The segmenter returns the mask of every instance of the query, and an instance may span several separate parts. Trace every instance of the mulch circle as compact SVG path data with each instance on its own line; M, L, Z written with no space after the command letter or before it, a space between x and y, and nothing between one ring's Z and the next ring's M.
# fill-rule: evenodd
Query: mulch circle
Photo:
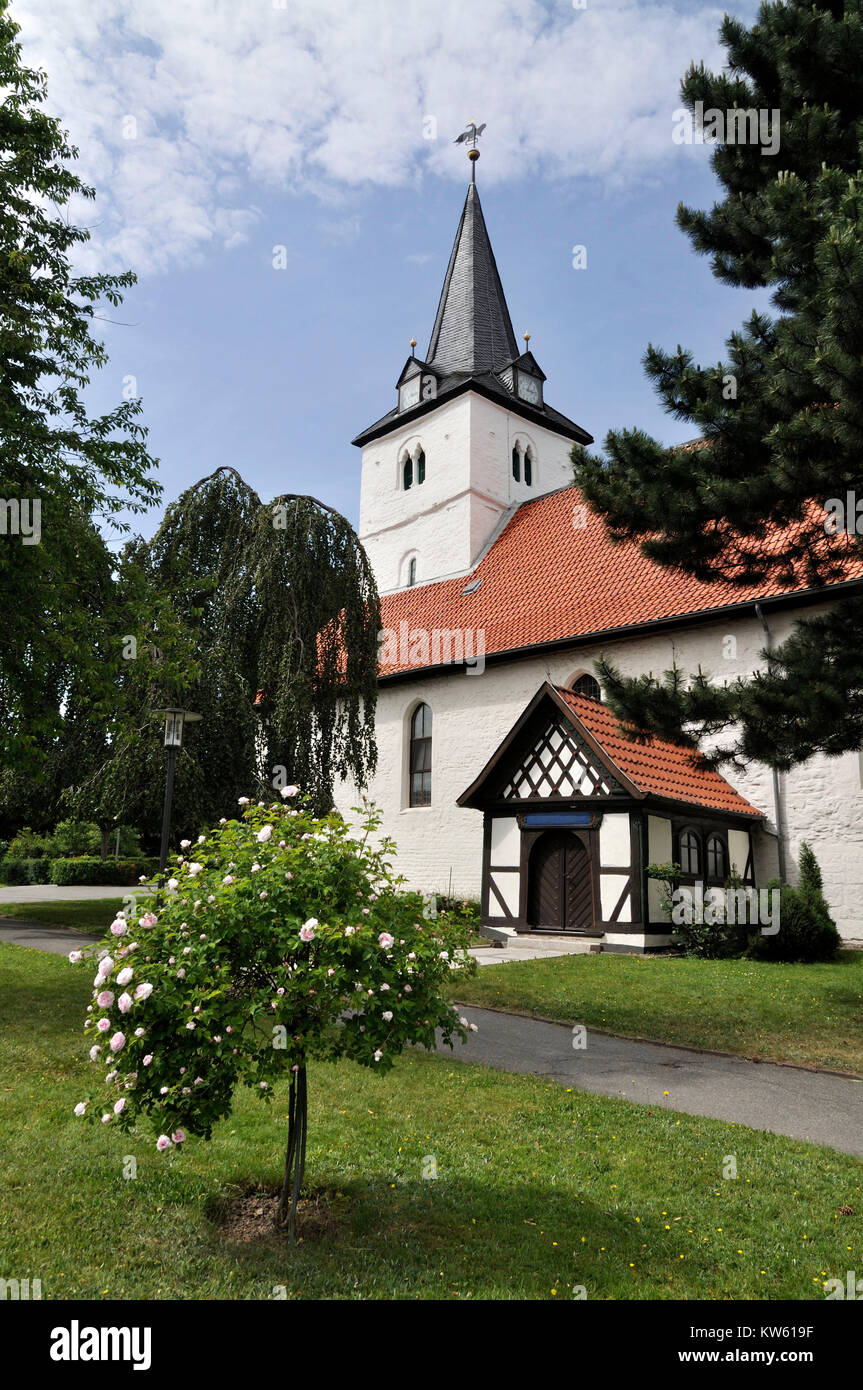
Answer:
M288 1241L288 1229L277 1224L279 1191L255 1190L234 1196L226 1196L221 1199L213 1218L223 1237L231 1242L244 1244L275 1239ZM297 1214L297 1241L316 1240L329 1235L337 1225L330 1201L325 1193L312 1193L300 1199Z

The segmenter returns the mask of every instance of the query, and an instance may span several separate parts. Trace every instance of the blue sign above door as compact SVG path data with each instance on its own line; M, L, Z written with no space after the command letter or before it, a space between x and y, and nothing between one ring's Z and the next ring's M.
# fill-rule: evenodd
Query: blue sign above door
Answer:
M569 812L562 811L558 812L545 812L529 813L524 816L524 822L525 828L548 828L565 826L578 827L587 827L591 825L592 819L592 813L587 811L577 811Z

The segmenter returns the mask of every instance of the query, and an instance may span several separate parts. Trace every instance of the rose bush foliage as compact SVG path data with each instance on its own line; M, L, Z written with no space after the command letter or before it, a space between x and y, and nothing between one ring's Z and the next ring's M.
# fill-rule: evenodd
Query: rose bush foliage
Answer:
M250 804L245 800L239 819L223 820L193 845L188 842L165 889L139 901L130 923L120 916L92 958L97 967L85 1028L92 1040L91 1060L107 1074L76 1112L128 1131L143 1116L155 1126L160 1150L183 1142L188 1132L210 1138L213 1126L230 1112L234 1089L243 1083L269 1101L274 1082L311 1058L347 1059L386 1071L408 1043L434 1048L436 1028L448 1044L467 1035L467 1025L444 995L452 969L474 970L465 925L424 917L421 896L403 892L391 866L392 841L374 845L380 817L367 806L353 831L336 811L317 820L303 803ZM297 788L284 788L282 797L295 802ZM87 959L85 952L72 952L72 961Z

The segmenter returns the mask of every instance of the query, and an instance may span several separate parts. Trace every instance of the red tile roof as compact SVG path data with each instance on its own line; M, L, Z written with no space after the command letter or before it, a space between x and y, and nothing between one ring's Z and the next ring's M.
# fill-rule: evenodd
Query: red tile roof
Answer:
M716 771L700 767L690 750L657 737L644 745L627 739L612 711L600 702L559 687L554 687L558 695L581 722L606 755L608 761L629 779L642 792L712 809L759 817L763 814L743 797Z
M471 575L396 592L382 597L382 627L398 636L401 624L424 631L466 629L485 632L485 653L490 654L713 610L804 590L807 584L783 585L774 580L746 587L725 582L709 583L663 568L644 557L634 542L611 543L601 518L584 507L580 492L572 486L523 504ZM400 647L394 661L381 662L381 676L417 669L430 663L410 661L407 639L392 645ZM845 578L863 578L863 559L850 555ZM777 530L764 544L775 550L781 549L782 533ZM483 582L473 594L462 595L463 588L479 579Z

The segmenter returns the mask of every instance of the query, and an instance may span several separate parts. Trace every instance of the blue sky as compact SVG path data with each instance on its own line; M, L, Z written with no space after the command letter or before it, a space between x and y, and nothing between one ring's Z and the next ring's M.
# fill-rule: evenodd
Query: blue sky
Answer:
M530 330L532 349L547 375L546 399L601 440L609 428L638 425L671 442L692 432L663 415L642 372L646 343L689 346L703 362L719 358L725 337L764 297L723 288L673 223L677 203L708 206L716 195L707 146L674 145L671 134L680 78L691 58L717 66L719 9L708 5L588 1L588 7L479 0L467 39L463 7L361 0L350 10L329 0L294 0L284 12L276 0L189 0L179 11L166 0L87 0L56 0L49 13L34 0L20 0L14 9L28 58L48 71L50 104L81 148L83 172L98 189L87 268L134 268L140 279L113 323L103 325L112 363L92 390L94 409L114 404L128 376L135 377L167 501L220 464L233 464L266 499L283 491L311 492L357 521L360 455L349 439L393 405L395 381L414 335L425 350L469 175L465 153L451 143L469 117L488 121L476 177L517 336ZM587 269L572 269L574 245L587 247ZM156 511L135 524L146 535L159 523ZM285 269L273 268L273 250L285 246ZM755 12L748 0L733 8L745 20Z

